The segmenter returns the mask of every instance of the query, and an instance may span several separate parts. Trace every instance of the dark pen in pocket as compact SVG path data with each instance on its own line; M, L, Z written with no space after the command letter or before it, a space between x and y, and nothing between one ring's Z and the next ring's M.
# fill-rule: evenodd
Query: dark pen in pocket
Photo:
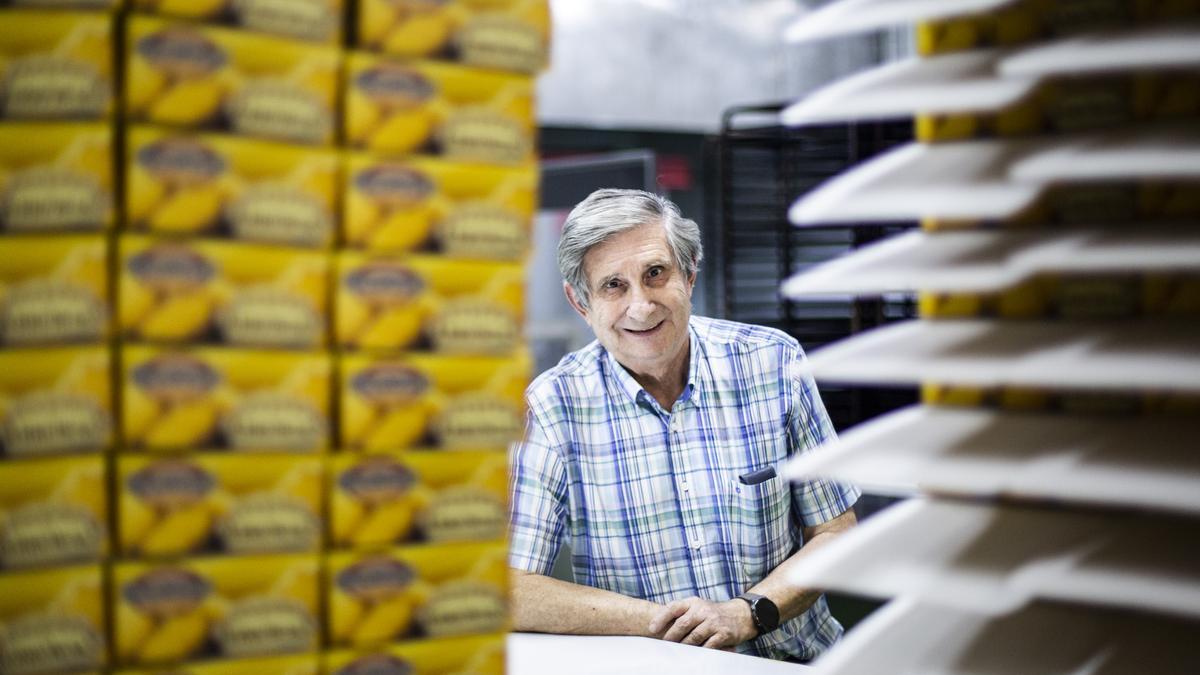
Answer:
M769 466L740 475L739 480L742 484L749 485L756 485L767 481L776 476L776 470L774 466Z

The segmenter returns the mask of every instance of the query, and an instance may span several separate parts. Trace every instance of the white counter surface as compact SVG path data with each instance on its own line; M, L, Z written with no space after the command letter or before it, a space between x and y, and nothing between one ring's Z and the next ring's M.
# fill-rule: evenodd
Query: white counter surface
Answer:
M798 674L810 670L804 666L647 638L616 636L577 636L524 633L511 633L507 639L509 675L594 675L611 674L630 675L640 673L655 675L745 675Z

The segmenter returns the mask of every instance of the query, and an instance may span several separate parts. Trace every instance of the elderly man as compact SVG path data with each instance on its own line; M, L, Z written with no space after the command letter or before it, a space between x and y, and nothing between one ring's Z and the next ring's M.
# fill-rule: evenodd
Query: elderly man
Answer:
M647 192L611 189L594 192L568 215L557 252L567 300L592 328L597 340L539 376L525 392L529 409L526 438L512 453L511 567L515 630L559 633L637 635L794 661L811 661L843 632L819 593L790 583L787 572L800 559L854 524L855 488L827 481L789 485L772 471L779 463L828 439L834 433L814 384L802 367L804 354L795 340L773 329L691 316L690 302L702 253L699 228L667 200ZM569 541L576 584L547 577L562 543Z

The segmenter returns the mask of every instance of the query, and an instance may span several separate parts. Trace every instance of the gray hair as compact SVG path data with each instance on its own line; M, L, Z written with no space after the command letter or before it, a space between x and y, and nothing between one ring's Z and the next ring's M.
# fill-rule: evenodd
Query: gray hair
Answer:
M642 190L614 189L601 189L592 193L572 210L565 221L557 252L558 266L563 279L570 285L581 305L586 309L590 298L584 266L584 258L589 250L615 235L647 224L661 222L666 231L668 243L677 267L688 279L697 272L702 258L701 232L695 222L682 216L677 206L668 199Z

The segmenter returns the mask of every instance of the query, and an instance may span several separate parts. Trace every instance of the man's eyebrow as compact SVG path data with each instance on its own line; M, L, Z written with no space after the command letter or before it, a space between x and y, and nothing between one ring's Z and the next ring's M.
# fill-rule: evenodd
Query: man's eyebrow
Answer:
M621 280L622 278L620 274L611 274L600 279L597 283L595 288L601 288L608 284L611 280Z

